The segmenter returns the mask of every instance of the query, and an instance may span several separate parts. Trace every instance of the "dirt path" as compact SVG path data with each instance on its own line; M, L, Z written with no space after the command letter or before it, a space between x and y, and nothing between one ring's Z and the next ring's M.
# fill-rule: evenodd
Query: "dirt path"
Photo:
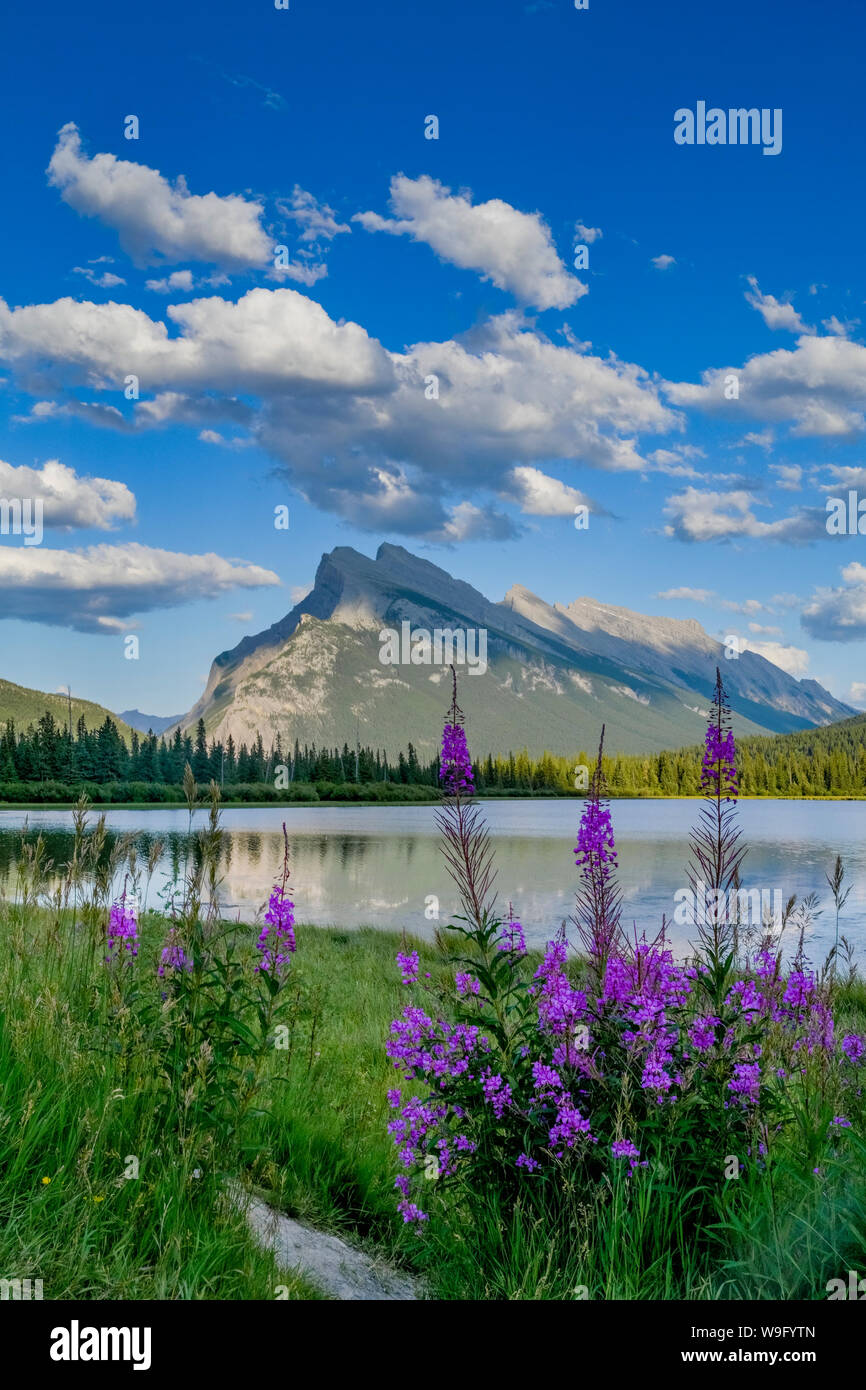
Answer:
M337 1237L318 1231L284 1215L263 1201L236 1189L231 1196L245 1210L249 1226L260 1245L273 1250L283 1268L295 1269L325 1293L338 1300L391 1301L414 1301L423 1297L419 1281L353 1248Z

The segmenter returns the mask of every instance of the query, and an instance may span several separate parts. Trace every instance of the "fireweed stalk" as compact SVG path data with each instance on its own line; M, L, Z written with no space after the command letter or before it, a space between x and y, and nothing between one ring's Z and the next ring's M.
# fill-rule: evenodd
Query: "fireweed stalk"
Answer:
M533 975L526 968L523 935L511 909L504 925L487 901L493 876L492 852L479 808L465 804L473 780L455 682L443 743L442 774L446 797L439 818L445 856L467 914L447 928L462 935L468 952L455 960L455 983L447 988L421 983L416 953L401 952L398 961L405 987L416 995L392 1024L385 1049L402 1080L387 1096L395 1115L389 1126L401 1170L395 1181L403 1221L421 1226L430 1218L417 1199L439 1201L452 1189L461 1203L482 1204L492 1187L503 1202L541 1202L548 1220L552 1203L582 1201L596 1187L654 1181L656 1167L675 1168L693 1214L712 1210L713 1190L731 1153L760 1175L781 1145L795 1146L809 1173L845 1142L844 1098L861 1084L866 1043L850 1034L837 1046L829 1005L817 979L799 959L786 977L769 940L739 970L719 934L702 939L692 963L676 963L662 929L656 939L628 941L620 929L615 840L599 762L577 836L578 928L586 955L575 978L564 930L549 945ZM697 866L709 886L728 887L744 854L734 817L737 756L719 672L706 739L705 780L709 803L691 840ZM818 1069L822 1102L817 1118L803 1100Z
M585 953L596 971L596 984L600 986L605 966L619 934L621 910L621 895L616 882L617 856L603 767L604 726L602 726L597 760L581 820L575 849L576 865L581 875L573 920Z

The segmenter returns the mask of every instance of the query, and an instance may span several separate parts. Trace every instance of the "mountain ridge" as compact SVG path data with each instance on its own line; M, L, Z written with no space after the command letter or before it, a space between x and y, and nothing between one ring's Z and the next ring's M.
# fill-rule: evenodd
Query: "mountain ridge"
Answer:
M680 746L700 737L717 664L722 665L739 733L770 734L817 726L857 714L812 680L799 681L749 650L734 661L724 660L725 650L696 620L647 616L588 597L551 605L524 586L515 583L499 603L401 546L383 542L373 559L342 545L322 555L312 589L281 620L216 656L203 694L179 725L186 730L203 717L208 733L250 743L260 731L266 743L278 733L283 741L342 743L355 725L362 741L390 748L413 742L420 751L434 744L447 695L444 669L418 665L382 666L378 632L408 620L413 628L464 627L487 630L488 668L484 675L462 675L460 699L467 714L488 725L490 748L525 746L555 752L592 744L601 723L606 722L611 746L621 752L647 752Z

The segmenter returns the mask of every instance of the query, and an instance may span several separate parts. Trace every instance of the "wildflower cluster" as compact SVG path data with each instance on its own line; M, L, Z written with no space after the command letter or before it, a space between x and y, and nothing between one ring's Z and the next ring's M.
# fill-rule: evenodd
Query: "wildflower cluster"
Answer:
M125 895L110 907L107 935L108 951L106 962L134 959L138 954L139 936L137 917L134 904L127 901Z
M600 775L601 747L597 771L582 816L575 854L581 878L576 922L585 952L583 960L571 960L564 928L548 945L536 970L527 969L524 932L511 907L502 922L473 878L473 847L445 822L447 860L460 885L466 925L449 925L466 943L450 989L421 983L417 951L397 957L404 985L429 996L424 1008L414 999L392 1025L385 1050L406 1084L388 1093L395 1117L389 1126L401 1169L396 1181L404 1222L423 1224L430 1216L420 1203L457 1184L470 1199L495 1182L501 1197L531 1192L540 1182L546 1194L618 1179L633 1183L664 1154L686 1184L706 1188L706 1170L733 1152L766 1163L769 1139L791 1121L797 1086L814 1060L836 1065L833 1096L839 1099L866 1058L866 1040L851 1032L837 1045L828 991L800 957L786 974L769 937L737 967L737 954L712 941L690 961L677 962L662 930L654 941L628 941L620 929L614 830ZM714 803L737 797L735 749L719 674L704 761ZM718 883L733 873L743 853L729 818L717 813L696 836L699 862L712 859ZM835 1115L824 1127L835 1135L849 1126L845 1115ZM449 741L457 728L465 751L462 726L445 725ZM484 859L485 888L493 874Z

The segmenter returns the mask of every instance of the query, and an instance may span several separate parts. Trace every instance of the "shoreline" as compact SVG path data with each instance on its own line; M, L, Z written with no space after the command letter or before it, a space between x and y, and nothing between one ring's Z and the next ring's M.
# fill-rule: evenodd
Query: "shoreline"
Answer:
M404 808L408 806L438 806L441 799L437 793L428 798L408 797L404 799L319 798L314 800L264 801L220 799L222 809L270 809L281 810L340 807ZM741 794L736 798L738 802L800 802L823 803L851 802L866 803L866 794L828 794L824 796L769 796ZM90 809L97 810L188 811L184 800L156 802L101 801L90 801ZM477 802L524 801L585 801L585 793L522 793L518 795L505 795L487 792L472 799ZM74 810L77 800L64 801L0 802L0 811ZM701 802L706 798L701 794L634 794L608 797L611 803L623 801L678 801ZM201 800L195 811L206 809L206 800Z

